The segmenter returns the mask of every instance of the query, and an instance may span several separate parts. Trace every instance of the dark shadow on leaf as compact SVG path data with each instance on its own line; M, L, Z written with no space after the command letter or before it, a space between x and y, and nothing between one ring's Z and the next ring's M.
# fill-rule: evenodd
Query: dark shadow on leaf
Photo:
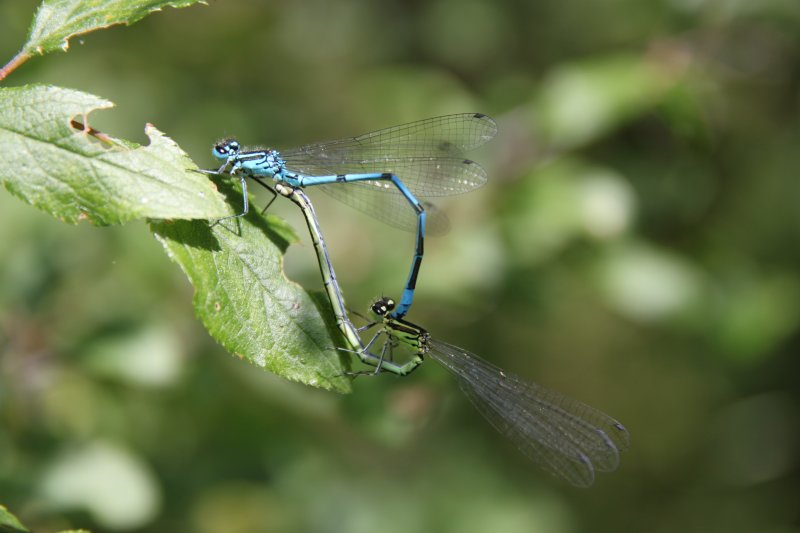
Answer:
M281 253L285 253L292 241L283 233L281 233L279 226L283 223L282 219L263 215L251 204L248 214L244 217L251 225L260 230L280 249ZM219 192L224 195L229 205L236 206L237 211L240 212L243 201L243 197L238 180L223 179L215 179ZM226 230L238 233L239 230L238 225L239 218L232 218L217 224Z
M221 247L208 222L204 220L178 220L174 221L150 221L150 227L151 231L158 234L189 247L205 249L211 251L220 251Z

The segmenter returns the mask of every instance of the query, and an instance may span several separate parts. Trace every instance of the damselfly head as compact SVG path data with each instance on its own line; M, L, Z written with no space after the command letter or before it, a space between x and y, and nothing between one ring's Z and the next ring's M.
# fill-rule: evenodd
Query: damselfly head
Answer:
M212 149L212 153L215 158L222 160L227 160L230 156L238 154L241 149L241 147L238 141L234 139L226 139L216 144Z
M388 297L381 297L373 303L371 307L371 311L375 314L382 317L394 310L396 305L394 300Z

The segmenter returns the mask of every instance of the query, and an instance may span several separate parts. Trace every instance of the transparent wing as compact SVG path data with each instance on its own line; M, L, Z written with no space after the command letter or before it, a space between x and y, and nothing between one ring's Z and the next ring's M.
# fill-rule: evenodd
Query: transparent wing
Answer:
M487 174L480 165L468 159L419 157L401 159L385 157L383 158L357 161L353 160L342 160L336 164L318 161L305 164L302 168L293 166L287 161L287 169L311 176L366 173L393 173L419 198L455 195L467 192L484 185L487 180ZM328 189L332 187L344 187L348 188L361 187L374 188L377 182L360 181L334 184L324 187ZM394 186L384 180L380 185L383 189L391 193L400 194Z
M595 471L606 472L615 470L619 462L619 452L629 447L630 437L624 426L604 413L559 393L521 379L458 347L431 339L428 355L449 370L457 379L460 387L476 407L499 432L514 442L522 452L548 472L577 486L586 487L593 483Z
M424 200L428 197L452 195L468 192L485 184L488 179L485 170L477 163L459 156L464 152L480 146L495 136L498 127L492 118L475 112L437 117L392 127L351 138L305 145L298 148L280 151L288 170L310 176L367 173L394 173L423 204L428 211L426 227L431 235L445 233L449 225L445 216ZM393 226L412 231L416 229L416 213L396 187L385 181L361 181L320 186L324 191L339 200Z
M319 186L332 197L368 215L400 229L415 232L417 228L417 214L405 197L400 194L394 186L389 183L391 190L381 189L388 182L380 181L363 183L371 183L375 185L338 184ZM426 212L426 220L425 231L427 235L441 235L447 232L450 226L446 215L433 204L423 200L421 202Z
M482 167L469 160L441 159L428 158L409 160L383 160L380 167L368 161L361 166L350 166L345 168L345 173L376 172L391 172L398 176L422 204L426 211L426 233L430 235L442 235L448 231L449 225L446 215L424 198L465 192L480 186L486 182L486 174ZM335 183L319 186L323 191L340 201L390 225L409 231L416 231L417 213L393 183L383 180L343 183Z
M317 161L333 161L374 159L384 157L396 158L415 157L453 157L478 147L492 139L497 134L497 125L493 119L480 113L462 113L431 118L387 128L358 136L325 142L309 144L280 152L285 161L291 161L301 167L306 163Z

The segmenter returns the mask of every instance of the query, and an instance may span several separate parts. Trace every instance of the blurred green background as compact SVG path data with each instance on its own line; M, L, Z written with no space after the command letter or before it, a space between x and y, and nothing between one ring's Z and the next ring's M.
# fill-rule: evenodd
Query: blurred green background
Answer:
M0 501L37 532L82 526L97 531L281 532L403 532L800 531L800 385L800 246L800 4L795 0L531 1L511 0L212 2L208 5L158 13L137 24L74 38L69 53L35 58L6 80L6 86L43 81L111 98L119 108L91 116L95 128L144 143L143 124L152 122L208 168L212 141L227 135L280 147L347 135L440 114L478 110L498 119L497 139L476 155L492 177L485 188L443 204L454 226L449 235L429 241L411 319L448 341L612 414L627 426L634 440L617 473L600 476L592 490L572 489L542 474L486 423L445 373L431 362L409 378L360 378L348 397L285 382L223 352L192 315L191 287L141 223L112 228L68 227L2 192L0 214ZM348 303L361 310L378 294L399 295L414 238L312 192ZM287 256L287 272L307 288L322 289L303 221L286 201L272 208L290 220L304 239ZM36 2L7 0L0 3L0 50L7 61L22 45Z

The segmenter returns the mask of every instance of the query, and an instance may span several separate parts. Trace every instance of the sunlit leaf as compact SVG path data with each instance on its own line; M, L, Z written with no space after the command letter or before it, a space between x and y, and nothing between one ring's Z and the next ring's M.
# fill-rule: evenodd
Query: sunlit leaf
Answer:
M85 219L99 225L114 224L140 218L192 218L215 219L230 214L230 209L208 178L190 169L197 168L177 145L150 124L145 130L151 141L146 147L111 138L93 130L88 124L88 115L92 110L112 107L113 103L86 93L50 86L34 86L0 89L0 179L9 191L38 208L72 224Z
M117 24L133 24L153 12L168 7L181 8L200 2L202 0L44 0L36 14L30 30L28 40L23 49L23 53L34 54L43 54L58 50L67 50L69 46L69 39L74 36L83 34Z
M185 221L154 223L151 228L172 259L179 264L195 288L194 304L196 313L214 338L229 351L267 370L291 380L318 387L349 393L350 381L344 376L346 355L336 347L346 345L327 317L331 312L326 302L312 298L302 287L286 278L283 269L283 254L290 243L296 241L296 236L286 223L274 216L264 217L253 211L246 217L230 220L211 226L203 221ZM230 201L235 205L241 205L241 198L224 185L223 190L232 195Z

